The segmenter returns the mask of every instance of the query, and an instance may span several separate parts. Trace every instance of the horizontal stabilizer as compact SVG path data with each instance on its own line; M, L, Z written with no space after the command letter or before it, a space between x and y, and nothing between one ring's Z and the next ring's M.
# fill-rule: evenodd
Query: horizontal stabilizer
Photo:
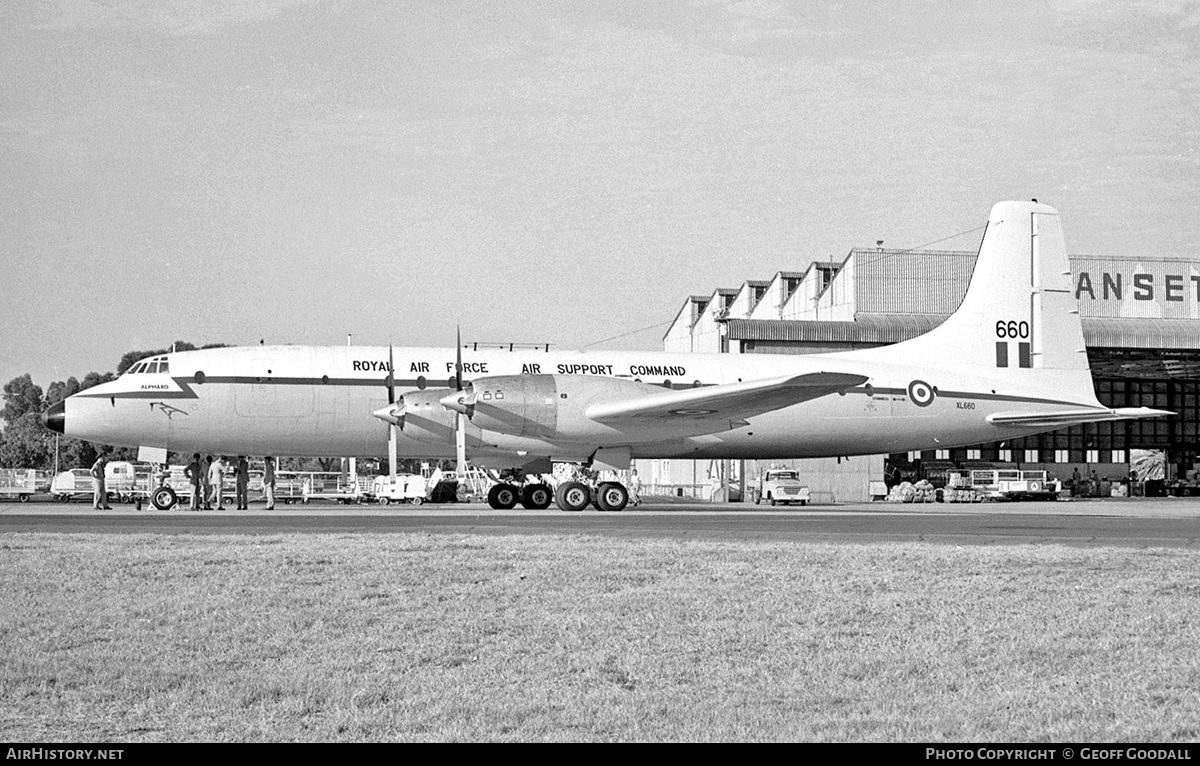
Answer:
M660 394L597 403L587 407L586 416L595 421L616 427L623 425L680 424L684 423L722 425L721 430L730 428L728 423L839 392L866 382L868 376L830 372L818 372L682 390L666 391Z
M986 417L990 423L1001 426L1038 427L1059 427L1085 423L1126 420L1132 420L1167 416L1176 414L1172 412L1142 407L1131 408L1099 409L1094 408L1051 412L1032 412L1028 413L1012 412L997 413Z

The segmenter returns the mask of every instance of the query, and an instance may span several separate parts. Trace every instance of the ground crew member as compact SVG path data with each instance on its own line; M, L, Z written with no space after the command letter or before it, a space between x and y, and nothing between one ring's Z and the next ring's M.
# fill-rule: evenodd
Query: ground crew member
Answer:
M211 510L212 488L210 477L211 467L213 460L213 455L208 455L205 459L202 471L201 470L203 510Z
M641 486L641 480L636 468L631 469L628 490L628 502L635 507L641 504L640 492Z
M99 510L111 510L111 506L108 503L106 487L105 467L108 461L105 457L101 456L96 459L91 469L91 474L94 480L94 491L93 508Z
M264 491L266 498L266 510L273 510L275 505L275 471L274 460L270 455L264 458L264 475L263 479Z
M223 457L217 457L211 465L209 472L209 480L212 485L216 496L217 510L219 511L224 510L223 505L223 488L224 468Z
M199 453L194 453L192 460L185 469L185 475L189 480L192 492L190 510L195 511L199 511L201 507L202 495L202 468Z
M248 498L249 468L247 459L243 456L238 456L235 470L236 490L237 510L248 510Z

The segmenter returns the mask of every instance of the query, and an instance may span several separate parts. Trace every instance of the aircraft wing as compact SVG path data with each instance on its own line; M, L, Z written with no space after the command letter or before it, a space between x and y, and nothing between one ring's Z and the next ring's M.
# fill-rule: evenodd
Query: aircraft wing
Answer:
M729 429L731 422L832 394L868 381L868 376L843 373L819 372L680 390L665 391L661 393L593 404L586 409L585 415L595 421L616 427L622 426L671 425L711 426L713 431Z
M1095 422L1130 420L1173 415L1173 412L1142 407L1131 407L1127 408L1105 409L1094 408L1053 412L1006 412L996 413L987 417L988 422L997 425L1045 427L1056 427Z

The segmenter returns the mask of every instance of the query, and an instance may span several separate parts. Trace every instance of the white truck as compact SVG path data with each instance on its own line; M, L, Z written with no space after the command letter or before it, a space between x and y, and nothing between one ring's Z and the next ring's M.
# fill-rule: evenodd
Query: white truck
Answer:
M755 504L765 501L774 506L780 503L798 503L806 506L810 496L810 491L808 487L800 482L797 471L792 469L769 469L760 476L758 485L752 489Z

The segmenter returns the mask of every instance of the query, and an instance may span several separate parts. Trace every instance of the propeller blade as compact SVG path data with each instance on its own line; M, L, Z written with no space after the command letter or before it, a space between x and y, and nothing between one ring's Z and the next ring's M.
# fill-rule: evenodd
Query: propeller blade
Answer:
M389 432L388 454L389 464L389 476L393 485L397 474L397 437L396 433L397 429L397 425L389 425Z
M462 374L463 369L462 356L461 328L457 326L456 331L456 356L455 375L456 391L463 391Z
M389 341L389 354L388 373L386 381L388 392L388 404L395 404L395 387L394 364L394 352L392 344Z

